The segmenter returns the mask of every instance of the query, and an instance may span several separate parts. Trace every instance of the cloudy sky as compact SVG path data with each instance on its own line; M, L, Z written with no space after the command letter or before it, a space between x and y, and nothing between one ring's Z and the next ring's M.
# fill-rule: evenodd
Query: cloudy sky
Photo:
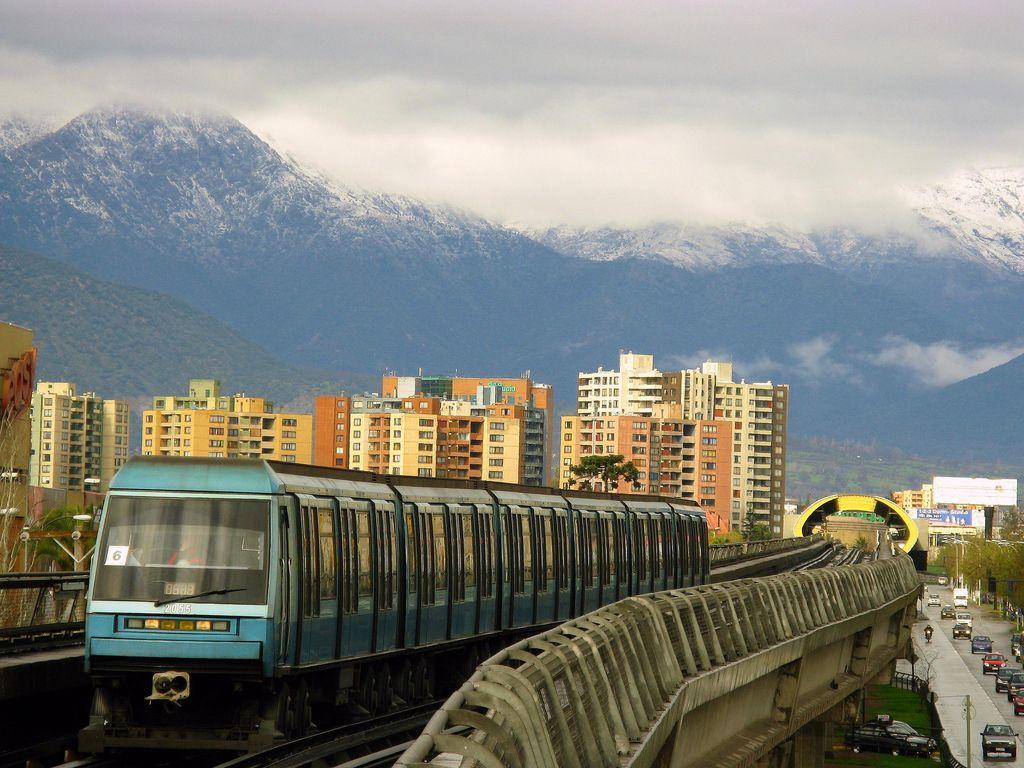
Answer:
M888 226L906 222L900 188L943 178L960 167L1024 162L1024 2L925 0L919 2L683 0L672 2L456 2L448 0L349 2L148 2L0 0L0 109L65 118L100 103L152 101L230 111L289 154L349 184L450 202L510 223L639 224L655 220L777 222L800 227L835 223Z

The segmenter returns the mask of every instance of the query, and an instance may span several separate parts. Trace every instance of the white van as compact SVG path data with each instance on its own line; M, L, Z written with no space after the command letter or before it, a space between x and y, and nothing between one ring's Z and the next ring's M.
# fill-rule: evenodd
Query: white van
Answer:
M953 591L953 601L954 607L968 607L968 590L965 588L955 588Z

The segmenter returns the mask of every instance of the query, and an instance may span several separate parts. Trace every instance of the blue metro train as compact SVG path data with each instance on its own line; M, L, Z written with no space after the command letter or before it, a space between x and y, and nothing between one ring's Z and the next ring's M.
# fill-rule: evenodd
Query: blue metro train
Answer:
M85 662L95 688L90 724L80 734L81 749L96 752L112 747L157 747L255 749L308 732L312 725L384 712L398 704L429 700L456 686L486 656L518 635L531 633L629 595L705 583L708 574L707 525L701 507L680 499L593 493L481 482L390 476L269 461L140 457L130 460L115 476L103 511L92 568L86 623Z

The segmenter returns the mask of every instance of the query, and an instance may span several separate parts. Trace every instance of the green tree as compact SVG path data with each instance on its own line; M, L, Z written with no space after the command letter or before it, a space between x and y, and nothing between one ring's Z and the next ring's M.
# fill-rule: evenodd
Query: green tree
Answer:
M1007 511L1003 513L1000 530L1000 536L1003 540L1012 541L1024 541L1024 518L1016 507L1012 507Z
M744 518L741 528L741 534L744 540L749 541L759 541L771 539L771 531L768 525L757 522L752 512L748 509L748 513Z
M869 547L869 544L867 540L864 536L860 536L854 541L853 547L862 551L867 551Z
M584 456L579 465L574 465L570 467L572 478L569 483L570 488L578 482L581 489L590 490L594 485L595 481L601 481L604 491L614 491L620 479L629 482L635 488L639 486L639 471L632 461L625 462L623 455L616 454Z

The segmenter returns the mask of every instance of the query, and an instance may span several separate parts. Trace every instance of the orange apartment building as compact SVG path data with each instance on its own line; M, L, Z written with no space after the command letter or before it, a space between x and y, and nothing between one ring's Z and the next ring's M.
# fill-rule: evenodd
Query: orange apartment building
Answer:
M314 464L376 472L383 474L489 480L539 485L543 477L543 432L536 429L535 410L527 406L496 403L481 405L465 400L453 400L430 396L401 397L359 396L321 396L316 399L314 413Z
M730 465L731 447L731 423L717 420L699 421L685 420L672 415L672 407L655 406L656 416L565 416L560 419L561 439L559 458L558 485L563 488L579 487L570 468L589 455L622 455L625 461L632 461L641 474L635 485L620 480L617 487L607 490L629 494L652 494L698 501L708 513L711 527L720 531L729 530L728 511L733 493ZM605 490L598 481L593 490Z

